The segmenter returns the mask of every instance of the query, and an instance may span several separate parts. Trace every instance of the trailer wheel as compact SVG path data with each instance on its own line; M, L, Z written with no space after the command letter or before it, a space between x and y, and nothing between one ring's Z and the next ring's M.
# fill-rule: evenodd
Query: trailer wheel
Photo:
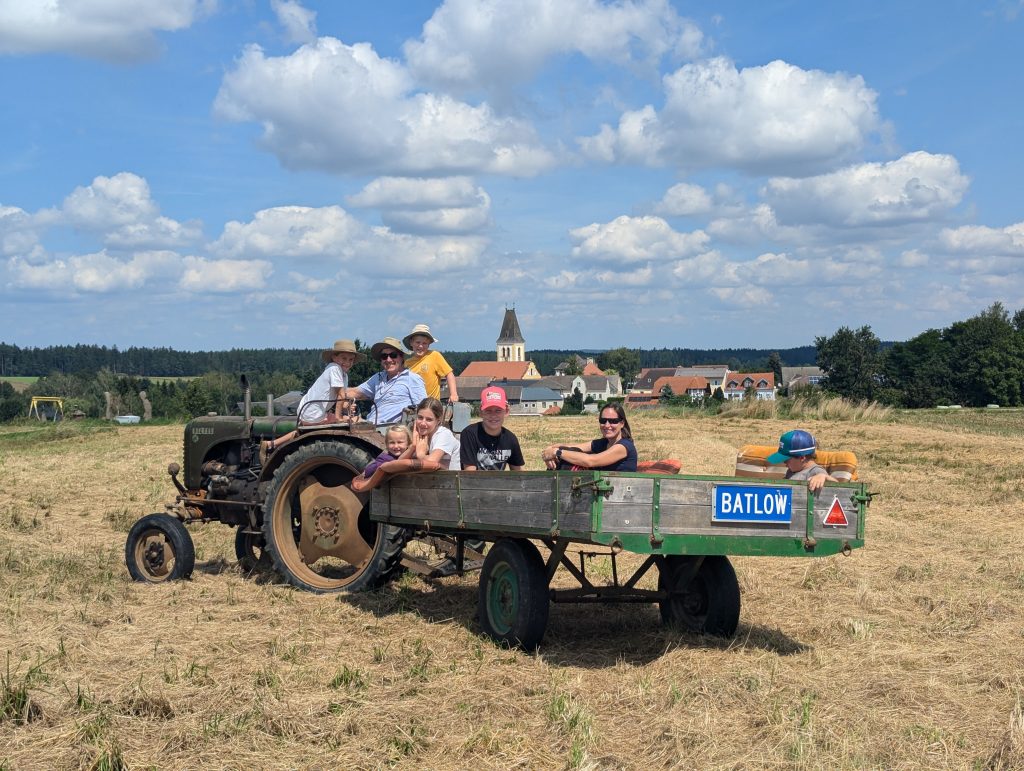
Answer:
M673 555L666 557L659 574L659 589L670 593L668 598L660 602L661 615L664 623L696 633L730 637L735 633L740 615L740 591L735 572L727 557L723 556L696 557ZM692 561L696 559L702 560L694 575Z
M374 458L369 452L355 445L340 441L319 441L298 448L284 459L273 475L264 505L263 534L275 568L292 586L317 593L365 590L381 585L400 570L401 552L408 537L406 529L373 522L370 518L369 494L357 495L346 485Z
M246 532L243 526L239 526L236 531L235 538L235 554L239 564L243 571L250 573L259 568L268 567L271 563L270 557L266 549L266 542L263 534Z
M484 633L497 641L531 650L538 646L545 633L549 609L549 591L544 563L536 547L527 540L507 538L494 543L487 555L480 576L478 602L480 621Z
M187 578L192 574L195 562L195 549L190 534L181 521L169 514L155 513L141 518L132 526L126 539L125 556L128 571L135 581L156 583Z

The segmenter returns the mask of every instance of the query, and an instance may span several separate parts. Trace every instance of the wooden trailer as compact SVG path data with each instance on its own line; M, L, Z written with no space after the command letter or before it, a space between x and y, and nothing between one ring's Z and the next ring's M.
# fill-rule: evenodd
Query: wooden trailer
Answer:
M806 484L774 479L580 471L538 472L452 472L399 476L372 493L370 518L378 522L456 538L460 557L464 538L479 537L494 542L484 561L479 582L479 617L485 632L496 640L532 649L543 638L551 602L658 602L664 621L695 632L732 636L741 612L739 586L728 556L809 557L848 553L864 544L865 511L871 497L863 483L830 483L816 495L809 494ZM612 560L612 584L594 583L565 551L573 543L606 547ZM629 577L619 577L615 557L621 550L648 556ZM551 580L560 565L575 577L579 587L552 588ZM640 588L639 581L654 567L658 572L657 589ZM542 558L538 543L547 549L547 559Z

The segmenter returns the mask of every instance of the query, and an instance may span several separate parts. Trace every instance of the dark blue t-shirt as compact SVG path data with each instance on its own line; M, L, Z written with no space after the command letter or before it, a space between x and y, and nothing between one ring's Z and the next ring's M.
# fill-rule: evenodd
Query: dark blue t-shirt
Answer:
M637 452L634 444L631 439L624 438L620 438L617 443L625 448L627 452L626 457L617 463L607 466L597 467L591 470L616 471L637 471ZM596 454L605 451L608 447L608 440L602 438L591 441L591 453Z

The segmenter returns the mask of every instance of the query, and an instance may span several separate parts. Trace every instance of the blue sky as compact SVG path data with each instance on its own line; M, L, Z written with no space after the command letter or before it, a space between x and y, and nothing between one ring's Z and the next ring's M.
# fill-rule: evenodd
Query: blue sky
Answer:
M869 324L882 339L901 340L970 316L999 300L1012 311L1024 306L1024 151L1024 2L707 2L552 0L338 3L248 0L0 0L0 340L25 346L73 343L212 349L231 347L316 347L341 337L403 336L415 323L429 323L445 349L491 349L506 305L514 304L529 347L787 347L808 344L840 327Z

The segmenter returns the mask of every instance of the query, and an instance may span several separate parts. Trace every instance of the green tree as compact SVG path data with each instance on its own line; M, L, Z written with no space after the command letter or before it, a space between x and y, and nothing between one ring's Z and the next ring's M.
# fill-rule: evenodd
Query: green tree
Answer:
M951 366L951 347L940 330L929 330L906 342L894 344L885 354L882 370L884 386L883 399L898 406L913 408L932 407L941 404L947 404L955 400Z
M564 372L565 376L577 376L582 374L585 363L581 361L580 357L575 354L571 354L567 359L565 363Z
M783 361L779 353L774 351L769 354L767 361L767 369L774 373L775 380L775 384L777 387L782 385L782 369Z
M946 329L943 336L950 346L951 377L957 402L971 406L982 406L989 403L1016 406L1022 403L1022 382L1024 378L1024 336L1017 331L1004 306L997 302L977 316L962 322L957 322Z
M880 381L882 361L880 350L880 341L868 325L855 331L843 326L831 337L816 337L815 342L818 365L826 375L822 385L826 389L849 399L870 400L874 398Z
M561 414L570 415L579 415L583 410L583 398L582 393L579 388L575 388L572 394L564 399L563 405L561 409Z
M599 356L598 363L602 370L614 370L620 377L624 388L633 383L641 368L640 353L636 350L620 347L606 352Z

